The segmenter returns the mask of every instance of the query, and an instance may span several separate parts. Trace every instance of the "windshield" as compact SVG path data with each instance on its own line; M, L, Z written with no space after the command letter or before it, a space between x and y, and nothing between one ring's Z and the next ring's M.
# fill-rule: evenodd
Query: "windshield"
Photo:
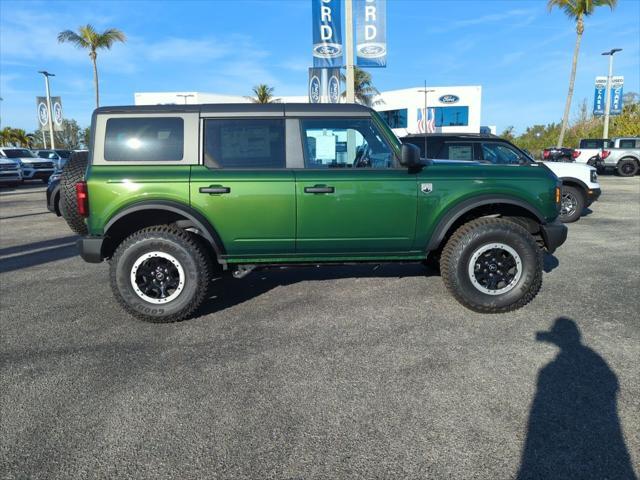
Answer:
M9 158L26 158L24 157L30 158L34 157L34 156L30 150L24 149L5 149L4 151L5 155Z

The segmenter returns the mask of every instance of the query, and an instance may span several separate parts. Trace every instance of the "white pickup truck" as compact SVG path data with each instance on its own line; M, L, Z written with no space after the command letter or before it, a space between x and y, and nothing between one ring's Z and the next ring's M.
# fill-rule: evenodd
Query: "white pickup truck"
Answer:
M630 177L636 175L640 170L640 137L626 137L622 138L617 138L613 139L602 149L598 166L601 168L614 168L620 176Z
M597 157L600 156L602 149L606 147L610 140L608 139L583 139L579 143L579 147L574 152L574 161L577 163L581 163L596 166Z

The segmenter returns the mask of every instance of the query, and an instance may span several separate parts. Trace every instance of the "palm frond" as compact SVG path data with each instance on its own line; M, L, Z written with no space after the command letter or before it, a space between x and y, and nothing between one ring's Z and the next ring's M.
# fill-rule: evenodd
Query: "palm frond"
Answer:
M57 38L59 43L71 43L75 45L80 48L89 48L89 43L83 37L74 32L70 30L66 30L59 33Z

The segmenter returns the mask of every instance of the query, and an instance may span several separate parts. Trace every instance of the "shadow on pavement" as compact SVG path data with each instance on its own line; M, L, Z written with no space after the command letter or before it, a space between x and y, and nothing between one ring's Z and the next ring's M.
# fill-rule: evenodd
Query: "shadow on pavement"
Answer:
M636 479L622 434L617 408L617 395L619 388L617 376L599 354L581 342L580 332L575 322L569 318L559 317L549 332L537 332L535 340L553 344L561 348L556 358L539 371L537 383L537 389L530 412L527 435L517 478L521 480L530 479Z
M27 217L40 215L51 214L51 212L47 211L44 212L30 213L18 215L0 217L0 220L16 219L17 218Z
M65 237L22 245L0 249L0 256L19 254L13 256L0 259L0 273L4 273L72 257L78 255L78 251L75 243L79 236L74 235Z
M205 315L219 312L259 296L275 288L305 281L316 281L355 278L361 279L370 278L398 278L419 276L424 277L435 276L437 273L421 264L406 263L408 264L387 264L379 266L371 264L315 267L311 266L279 268L256 270L243 279L234 279L228 273L215 280L212 290L213 294L200 310L198 315Z

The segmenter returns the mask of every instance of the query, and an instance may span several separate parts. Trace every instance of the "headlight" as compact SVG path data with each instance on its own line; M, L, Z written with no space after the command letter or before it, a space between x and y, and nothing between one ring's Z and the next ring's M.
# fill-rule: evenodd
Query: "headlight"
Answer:
M592 183L596 183L597 181L598 176L597 175L597 171L594 169L590 171L590 180Z

